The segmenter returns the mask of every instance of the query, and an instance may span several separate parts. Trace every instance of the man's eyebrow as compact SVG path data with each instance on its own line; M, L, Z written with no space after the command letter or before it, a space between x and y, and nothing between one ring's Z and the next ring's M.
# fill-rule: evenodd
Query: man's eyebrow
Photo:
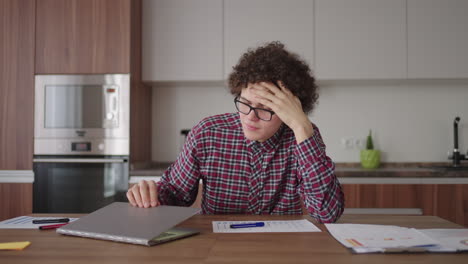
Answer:
M241 97L239 98L243 100L247 102L245 103L252 104L250 103L252 102L247 99L241 96L239 96ZM258 104L258 107L255 108L260 108L268 110L268 109L265 108L265 105L261 104Z
M241 99L247 102L248 103L252 103L250 101L243 97L241 95L240 98Z

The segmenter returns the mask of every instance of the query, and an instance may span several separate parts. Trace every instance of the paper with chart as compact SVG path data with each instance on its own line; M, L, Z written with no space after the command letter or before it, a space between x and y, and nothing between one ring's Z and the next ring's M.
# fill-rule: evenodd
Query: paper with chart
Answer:
M436 249L430 249L434 252L438 251L442 252L459 251L468 251L468 229L467 228L463 229L420 229L418 230L433 239L438 241L440 248Z
M47 225L51 225L50 223L48 224L34 224L33 225L32 220L40 220L51 219L64 218L62 217L38 217L24 216L21 216L5 220L0 222L0 229L38 229L39 226ZM70 219L70 223L77 220L79 218L68 218Z
M333 237L346 247L350 248L359 253L383 252L387 249L400 249L405 250L409 248L419 247L420 248L428 248L439 244L437 241L413 228L408 228L396 226L384 225L351 224L325 224L328 230Z
M463 251L468 252L468 229L417 229L386 225L343 224L325 224L328 230L333 237L346 247L351 249L356 253L394 252L456 252Z
M213 233L252 233L275 232L321 232L321 230L312 223L305 219L301 220L286 220L264 221L259 220L251 221L212 221L213 229ZM244 224L251 223L254 222L263 222L265 225L261 227L243 228L234 228L236 229L230 227L231 224Z

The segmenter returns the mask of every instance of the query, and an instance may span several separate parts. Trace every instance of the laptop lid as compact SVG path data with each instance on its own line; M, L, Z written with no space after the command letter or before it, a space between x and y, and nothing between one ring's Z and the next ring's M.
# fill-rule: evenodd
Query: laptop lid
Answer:
M172 206L161 206L149 208L139 208L131 206L129 203L115 202L75 221L58 229L57 232L62 234L71 235L122 242L146 245L153 245L159 243L154 238L167 231L176 225L201 211L197 208Z

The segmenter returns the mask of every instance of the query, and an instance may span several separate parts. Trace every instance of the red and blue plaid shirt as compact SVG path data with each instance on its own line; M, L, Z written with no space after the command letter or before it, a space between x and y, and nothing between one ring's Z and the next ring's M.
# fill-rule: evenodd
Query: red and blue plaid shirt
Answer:
M322 222L334 222L341 216L344 206L344 197L339 183L334 173L335 165L325 153L325 147L318 129L314 124L314 135L297 145L292 129L283 124L271 138L262 143L245 139L238 113L230 113L205 118L192 129L182 150L177 159L164 174L157 186L159 199L162 204L189 206L196 200L200 178L203 184L202 205L202 214L302 214L302 202L311 216Z

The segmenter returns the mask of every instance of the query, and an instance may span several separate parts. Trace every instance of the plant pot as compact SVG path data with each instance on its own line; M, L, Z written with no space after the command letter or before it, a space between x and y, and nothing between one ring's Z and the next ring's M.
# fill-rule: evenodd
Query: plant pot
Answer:
M379 167L380 163L380 151L378 150L370 150L364 149L366 150L361 150L360 156L361 164L362 167L368 169L374 169Z

